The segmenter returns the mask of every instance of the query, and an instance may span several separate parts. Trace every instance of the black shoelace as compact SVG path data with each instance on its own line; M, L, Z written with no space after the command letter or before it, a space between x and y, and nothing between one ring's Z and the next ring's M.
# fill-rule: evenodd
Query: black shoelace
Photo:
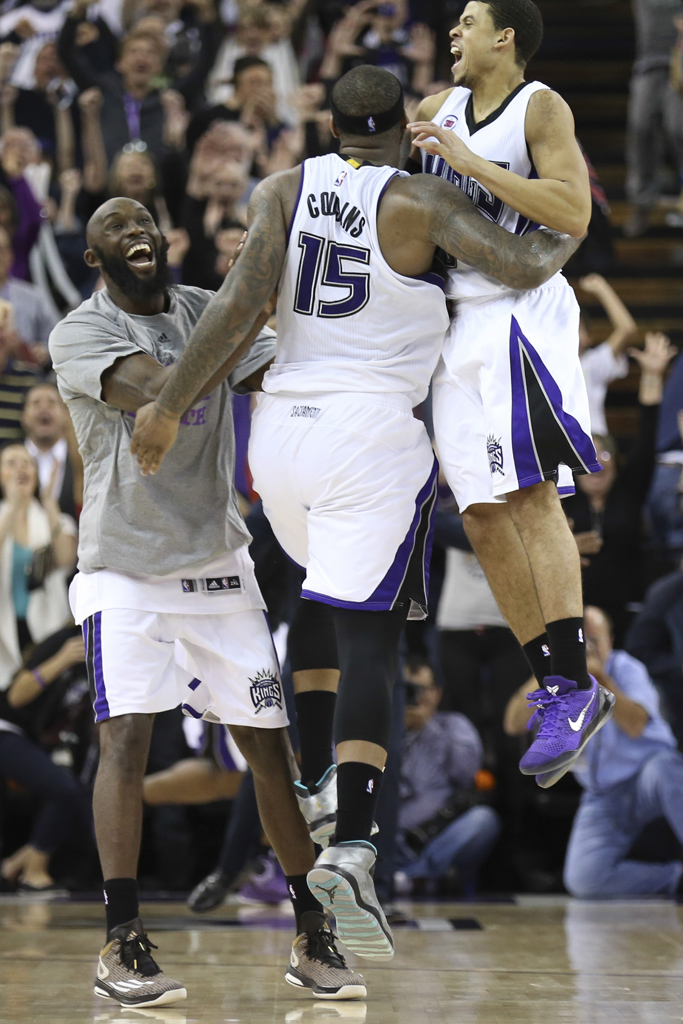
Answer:
M307 956L329 967L341 969L346 969L345 958L337 951L335 944L335 937L329 929L324 928L307 936Z
M151 955L150 950L159 948L148 939L146 934L134 934L133 936L121 941L120 952L120 958L125 967L147 977L160 973L160 969Z

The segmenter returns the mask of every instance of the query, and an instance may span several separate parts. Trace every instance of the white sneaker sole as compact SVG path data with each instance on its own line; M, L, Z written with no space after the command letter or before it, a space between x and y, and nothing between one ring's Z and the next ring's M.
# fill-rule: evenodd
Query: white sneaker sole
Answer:
M354 879L336 868L315 867L306 875L309 888L325 909L334 915L340 940L350 951L359 956L380 960L389 960L395 955L391 931L385 932L376 910L362 901Z
M158 996L150 1000L138 1002L128 1002L123 998L106 991L95 984L93 993L101 998L110 999L119 1002L122 1007L134 1009L155 1006L167 1005L185 1000L188 996L185 988L164 991Z
M367 993L366 987L362 985L346 985L333 992L326 992L317 990L311 985L307 984L294 974L289 969L285 975L285 980L291 985L301 990L309 991L318 999L341 1000L362 999L366 997Z

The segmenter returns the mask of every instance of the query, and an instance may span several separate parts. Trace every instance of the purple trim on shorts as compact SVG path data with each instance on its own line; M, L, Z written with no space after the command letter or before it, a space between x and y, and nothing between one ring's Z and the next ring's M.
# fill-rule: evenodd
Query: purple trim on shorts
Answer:
M525 379L518 343L526 341L520 330L514 316L511 321L510 348L511 387L512 397L511 438L515 468L519 485L524 481L525 486L544 481L544 476L535 449L531 431Z
M188 685L191 690L193 691L197 689L201 684L201 680L197 679L199 678L194 678Z
M519 486L529 486L547 479L537 455L532 435L524 372L520 350L521 346L535 371L559 425L576 456L581 468L586 472L597 472L601 469L591 437L585 433L576 419L564 410L561 391L537 352L523 333L514 315L511 319L510 350L512 405L512 447Z
M95 721L99 722L110 717L110 710L107 698L103 672L101 630L101 620L102 612L97 612L93 617L93 661L96 695L96 699L94 703Z
M304 181L304 170L306 161L304 160L301 165L301 169L299 187L290 222L287 231L286 237L289 244L292 228L294 224L303 189Z
M576 491L575 486L571 485L556 488L560 497L566 497L575 495Z
M393 562L382 581L366 601L361 602L345 601L305 589L301 591L301 597L342 608L376 611L391 610L397 600L407 573L416 542L416 536L425 504L432 499L438 474L438 463L435 457L428 480L418 494L415 503L415 513L410 527L403 541L399 547ZM433 539L434 524L432 513L426 536L423 559L430 558ZM429 582L429 565L423 561L423 570L426 589Z
M196 710L189 705L184 702L181 706L181 710L188 715L198 720L202 718L202 713L197 712Z

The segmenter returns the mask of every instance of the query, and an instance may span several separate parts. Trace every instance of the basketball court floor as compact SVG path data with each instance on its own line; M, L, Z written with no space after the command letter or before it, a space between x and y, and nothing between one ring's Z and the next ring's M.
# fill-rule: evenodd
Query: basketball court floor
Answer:
M364 1002L323 1002L299 993L282 980L292 937L291 912L226 906L205 917L192 916L181 903L144 903L143 917L165 972L185 983L189 998L176 1006L131 1010L92 995L95 958L104 933L99 902L39 901L7 896L0 900L0 1024L115 1024L145 1020L181 1024L312 1024L342 1020L382 1024L618 1024L660 1024L683 1021L683 908L665 901L580 903L556 897L520 897L497 903L402 904L409 922L395 930L397 953L390 965L353 961L366 977L369 994Z

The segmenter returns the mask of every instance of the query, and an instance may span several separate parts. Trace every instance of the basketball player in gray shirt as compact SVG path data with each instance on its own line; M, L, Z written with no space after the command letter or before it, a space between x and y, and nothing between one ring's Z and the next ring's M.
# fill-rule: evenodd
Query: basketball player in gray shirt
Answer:
M76 622L83 624L95 721L99 723L100 759L94 797L96 837L104 878L108 936L97 967L95 994L135 1008L170 1003L187 997L183 984L166 977L155 962L139 916L136 878L142 819L142 787L154 715L181 705L186 715L227 724L253 772L262 823L287 876L297 919L297 935L286 980L326 998L361 998L366 992L362 978L344 965L319 905L305 883L315 852L293 790L286 714L277 659L247 548L250 538L237 508L233 483L235 452L230 389L254 390L275 353L274 336L259 319L246 342L219 369L182 416L178 441L159 475L142 477L129 451L136 411L158 395L213 294L202 289L170 285L166 256L167 243L142 204L118 197L101 206L88 224L86 262L100 271L106 286L64 319L51 334L49 345L60 391L70 411L85 466L84 505L80 521L79 570L69 593Z

